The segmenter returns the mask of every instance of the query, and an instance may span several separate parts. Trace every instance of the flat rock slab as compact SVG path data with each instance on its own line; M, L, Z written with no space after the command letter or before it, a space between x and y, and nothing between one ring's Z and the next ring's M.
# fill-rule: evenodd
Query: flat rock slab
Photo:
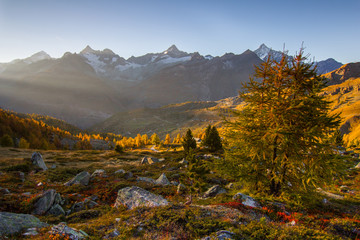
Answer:
M131 186L133 187L128 187L121 189L118 191L118 195L115 203L115 207L118 207L122 205L126 206L128 209L132 209L138 207L151 207L164 206L170 204L167 200L160 196L152 193L148 191L136 186Z
M66 186L70 186L74 184L81 184L86 186L86 184L87 186L90 180L90 176L91 177L89 173L85 171L84 171L78 174L72 179L66 183L65 184Z
M4 236L18 233L29 228L40 228L48 226L48 224L41 222L39 219L32 215L26 214L20 214L5 212L0 212L0 236Z

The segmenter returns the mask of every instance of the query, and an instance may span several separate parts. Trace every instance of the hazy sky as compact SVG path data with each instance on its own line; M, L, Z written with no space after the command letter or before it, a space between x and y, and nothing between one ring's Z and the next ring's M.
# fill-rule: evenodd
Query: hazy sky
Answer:
M241 53L248 49L255 50L262 43L276 50L282 50L284 45L293 54L298 50L303 42L307 52L318 61L332 57L344 63L360 61L360 0L227 0L125 0L90 0L0 0L0 62L7 62L17 58L25 58L39 51L44 50L53 57L61 57L66 51L79 52L88 45L97 50L108 48L123 57L138 56L150 52L162 52L174 43L181 50L188 52L198 52L203 55L221 56L227 52Z

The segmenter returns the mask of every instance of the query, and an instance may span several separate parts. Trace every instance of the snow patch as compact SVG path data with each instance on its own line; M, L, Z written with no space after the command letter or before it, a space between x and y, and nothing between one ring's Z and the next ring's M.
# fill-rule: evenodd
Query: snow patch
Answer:
M191 56L187 56L179 58L174 58L167 56L165 56L157 63L168 64L180 62L183 62L191 60Z
M117 57L113 57L112 59L112 63L116 62L118 59Z
M142 65L134 63L127 63L124 65L118 65L117 64L116 69L120 71L124 71L131 68L135 69L136 68L142 67Z
M103 62L99 59L100 57L92 53L83 53L85 54L81 54L87 59L87 63L90 64L97 73L105 73L105 70L103 69L106 65L107 64Z

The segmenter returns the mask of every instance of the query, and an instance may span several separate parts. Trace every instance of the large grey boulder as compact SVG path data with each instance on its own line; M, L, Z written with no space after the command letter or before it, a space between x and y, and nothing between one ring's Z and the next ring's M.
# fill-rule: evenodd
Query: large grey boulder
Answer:
M38 167L45 171L48 169L45 163L44 162L44 161L41 154L38 152L34 152L32 155L31 159L32 163L33 164Z
M206 198L210 197L214 197L219 194L226 193L226 190L219 186L219 185L215 185L209 189L205 192L203 197Z
M7 235L14 234L18 233L29 228L40 228L48 226L48 224L42 222L37 218L34 216L27 214L20 214L5 212L0 212L0 238Z
M75 240L85 239L90 236L84 232L85 231L74 229L76 228L71 228L66 225L67 224L63 222L56 225L54 225L51 230L51 234L55 234L54 235L58 234L66 236L70 239Z
M35 203L34 205L34 209L33 214L40 215L44 215L53 205L55 201L56 194L56 190L52 189L50 189L43 193L40 197Z
M152 193L148 191L136 186L131 186L133 187L128 187L121 189L118 191L118 195L115 203L115 207L118 207L122 205L126 206L128 209L132 209L138 207L151 207L164 206L169 204L167 200L160 196Z
M64 184L64 185L69 186L70 186L74 184L81 184L86 186L86 184L87 186L90 180L90 174L88 172L84 171L78 174L72 179Z
M162 173L160 177L154 182L159 185L165 185L163 186L170 185L171 185L170 181L169 181L164 173Z
M233 200L239 200L243 203L241 204L252 207L261 207L260 204L251 197L240 192L236 193L233 197Z

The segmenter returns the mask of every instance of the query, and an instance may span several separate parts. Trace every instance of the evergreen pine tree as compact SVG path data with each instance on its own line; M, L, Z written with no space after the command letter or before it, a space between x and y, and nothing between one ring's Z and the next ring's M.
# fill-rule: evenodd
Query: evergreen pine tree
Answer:
M182 142L182 145L184 149L186 156L189 153L190 149L196 149L196 142L194 138L190 129L188 129L186 134Z
M248 104L240 111L233 111L236 121L227 121L228 129L226 136L229 143L226 153L226 160L228 171L259 189L268 189L271 194L276 195L287 189L306 190L312 189L331 180L334 174L339 174L341 170L341 161L336 160L331 154L333 153L329 140L339 125L339 115L329 116L329 103L319 93L325 85L324 78L316 73L316 67L306 61L302 51L291 60L285 54L279 62L270 57L256 69L255 77L261 81L252 80L244 86L248 93L244 92L239 95Z
M221 139L217 130L215 126L213 126L209 125L206 130L204 139L202 143L202 145L208 148L210 152L214 152L222 149L222 146Z

